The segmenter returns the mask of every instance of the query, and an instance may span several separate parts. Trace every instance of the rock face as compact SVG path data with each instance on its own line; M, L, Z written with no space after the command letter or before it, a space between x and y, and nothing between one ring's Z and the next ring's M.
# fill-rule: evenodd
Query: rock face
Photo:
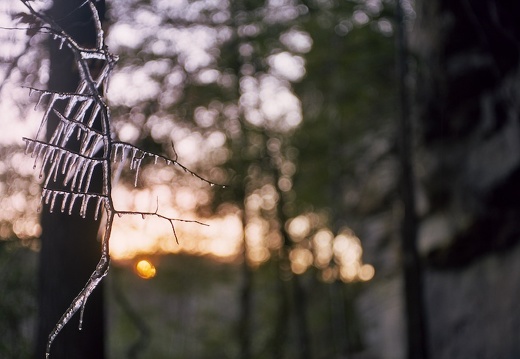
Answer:
M499 4L493 1L459 2L440 1L418 1L418 35L415 48L419 54L422 79L418 88L418 103L422 148L419 161L425 170L420 179L427 197L428 209L423 219L421 246L428 242L426 254L433 265L440 267L453 267L462 266L493 251L508 248L520 238L520 229L514 225L520 213L520 192L516 185L520 172L520 128L519 124L520 86L519 60L520 26L511 16L520 10L520 4ZM432 227L432 217L437 219L436 231L438 239L438 247L431 243L432 233L423 227ZM439 218L444 218L444 225L439 229ZM439 232L446 233L447 238L440 238Z
M520 282L517 277L520 272L520 247L517 246L507 253L486 255L481 259L457 270L435 271L427 273L425 283L429 324L430 357L438 359L467 358L486 358L503 359L520 357L520 317L518 309L518 298L520 298Z
M472 358L495 359L520 357L520 314L517 303L520 298L520 92L520 22L516 19L520 13L520 2L427 0L416 0L417 18L411 40L417 63L415 117L417 128L415 159L415 172L417 183L418 247L425 266L424 289L430 359L463 359ZM402 210L396 198L372 204L373 210L366 214L356 231L363 240L366 260L375 265L377 276L359 298L359 309L365 325L365 345L380 359L406 358L403 298L398 226Z
M422 80L418 82L418 106L421 150L418 161L423 169L419 179L427 204L421 218L419 238L419 247L427 265L425 288L431 358L514 358L520 356L520 314L515 303L520 297L520 250L518 243L520 236L520 186L520 71L520 23L513 18L520 13L520 2L424 0L417 2L418 28L415 49L419 55Z

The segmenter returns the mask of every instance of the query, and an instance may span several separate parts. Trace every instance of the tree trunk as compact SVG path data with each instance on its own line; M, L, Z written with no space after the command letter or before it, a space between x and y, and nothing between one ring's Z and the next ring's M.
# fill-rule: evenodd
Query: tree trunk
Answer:
M397 32L397 42L398 56L397 60L400 91L400 99L401 115L399 127L400 136L399 140L401 173L400 181L401 187L401 195L404 212L401 231L404 280L404 295L406 311L407 339L407 345L408 359L428 359L426 324L423 294L423 271L417 247L417 218L415 206L414 179L412 164L412 154L411 150L412 136L410 114L410 102L408 96L407 80L408 74L407 39L402 6L400 0L396 4Z
M80 217L78 211L72 211L71 215L56 210L50 214L48 206L43 205L41 219L42 232L39 271L39 291L38 300L39 310L36 339L35 359L44 359L48 336L61 316L85 284L95 268L100 256L100 244L97 238L99 221L93 220L93 215L87 215L85 219ZM99 286L89 298L84 314L83 329L78 331L79 315L77 321L73 320L59 333L51 348L51 359L104 359L104 318L102 286ZM85 6L77 9L83 2L82 0L55 0L48 14L57 23L80 45L90 47L95 46L96 32L89 8ZM72 54L66 47L60 48L59 41L51 40L49 45L50 63L49 91L74 92L78 86L79 76ZM101 172L93 174L91 188L100 188L102 180ZM104 1L100 1L96 4L102 19L104 14ZM51 120L47 125L47 133L51 133L57 122Z
M242 283L240 291L240 314L238 328L238 335L240 346L240 359L249 359L252 357L251 348L251 342L252 306L253 284L253 272L248 262L247 255L247 246L245 238L243 238L243 262L241 270L242 276ZM241 222L245 224L245 218L243 218ZM242 210L242 214L246 211ZM245 225L244 227L244 235L245 233Z

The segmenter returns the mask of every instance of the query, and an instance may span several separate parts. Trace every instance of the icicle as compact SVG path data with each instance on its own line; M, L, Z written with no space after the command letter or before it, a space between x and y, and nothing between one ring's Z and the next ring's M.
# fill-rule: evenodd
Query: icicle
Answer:
M43 187L42 191L38 207L38 212L40 212L43 205L44 204L45 196L47 190L44 188Z
M36 155L39 150L39 147L42 145L38 142L33 140L34 146L31 152L31 158L36 158L34 157L38 158L37 157Z
M86 79L82 79L79 84L77 88L76 93L80 94L84 94L89 92L87 90L89 86L89 85L88 81Z
M67 161L68 166L65 170L65 176L63 184L65 186L67 186L69 181L73 178L74 174L76 171L77 166L77 162L78 162L80 157L74 154L70 153L70 155Z
M122 151L121 162L123 165L126 160L127 158L127 147L126 149L123 143L122 147ZM128 151L130 151L129 148Z
M139 169L137 169L136 172L134 180L134 187L137 187L138 177L139 173Z
M86 173L87 173L89 168L91 165L91 161L87 159L84 159L81 167L77 172L78 175L79 173L79 181L76 186L77 190L78 191L83 192L87 192L80 189L82 188ZM87 188L88 186L88 181L87 183Z
M77 106L75 105L85 96L78 96L74 94L70 95L69 96L69 102L68 102L64 112L63 113L64 117L69 117L72 113L73 109ZM85 89L87 88L87 84L86 81L82 80L79 85L76 91L77 94L81 94L85 93ZM81 65L79 68L81 69Z
M78 330L82 331L83 320L84 312L86 304L87 296L84 296L82 304L81 303L80 315L78 327Z
M69 152L65 152L65 160L63 162L62 168L62 172L60 173L64 174L66 173L68 164L69 164L70 159L74 157L74 155L73 154ZM64 184L66 184L65 182Z
M34 110L38 110L37 109L40 105L42 102L44 97L52 94L49 92L33 88L29 88L29 97L31 97L33 93L37 92L38 93L39 93L36 104L35 105ZM51 103L50 101L49 105Z
M55 178L54 172L57 166L56 165L57 162L52 162L51 168L50 168L48 173L46 177L44 182L44 186L47 187L51 179L51 178ZM41 171L43 171L43 166L42 169Z
M45 146L45 149L41 165L39 176L39 178L42 178L44 175L44 171L47 164L48 159L50 155L50 153L54 153L54 149L52 149L47 146Z
M92 197L86 194L82 196L83 197L80 209L80 216L83 218L85 218L89 200Z
M59 139L61 136L65 127L65 123L62 121L60 121L53 134L49 141L49 143L53 144L57 144L59 143Z
M89 98L88 98L83 101L82 102L74 117L74 118L77 122L84 123L83 121L85 117L86 113L86 112L90 106L92 104L93 100Z
M86 153L89 148L92 138L94 135L93 133L85 131L81 140L81 144L80 148L79 153L83 155L86 155Z
M111 159L110 158L111 162L116 163L117 159L117 157L118 151L120 146L118 144L114 144L111 153L112 158Z
M76 187L76 183L78 179L78 175L85 172L85 167L87 164L87 160L84 158L78 156L78 161L77 159L75 169L74 171L72 181L70 185L71 190L74 190Z
M44 185L46 188L52 177L56 182L56 177L59 165L59 161L57 158L59 154L60 154L62 150L53 148L48 152L52 152L47 161L48 162L52 164L47 174L45 180ZM44 165L42 165L42 167L40 175L41 177L41 174L44 170Z
M138 159L135 159L135 163L134 167L136 171L134 183L134 187L137 187L137 183L139 175L140 168L142 160L142 158Z
M38 143L38 150L35 157L35 162L41 158L41 155L42 151L46 150L46 145L42 144L43 143ZM34 151L33 154L35 153Z
M100 196L98 196L97 199L96 207L95 209L94 220L97 221L101 212L103 203L104 203L104 198Z
M61 208L61 212L62 214L65 210L66 205L68 197L69 197L70 193L68 192L64 192L63 195Z
M36 167L38 166L38 158L37 156L34 160L33 166L33 170L37 168Z
M67 126L66 131L64 131L64 134L62 138L61 145L63 148L67 142L68 142L76 127L73 123L69 123Z
M77 163L79 160L79 156L75 155L71 155L71 161L69 162L68 167L66 171L64 180L63 185L67 186L68 185L70 180L73 178L75 173L77 169Z
M56 151L56 154L54 159L53 166L52 166L48 176L49 178L52 174L53 179L53 183L57 181L57 175L59 171L59 166L63 157L64 153L66 153L65 151L60 149Z
M154 165L156 165L159 157L156 155L154 155Z
M34 142L29 139L25 138L22 139L24 140L26 145L25 150L25 155L28 155L29 154L31 150L30 149L32 143L34 146Z
M75 193L71 193L71 198L69 206L69 210L68 214L71 215L72 213L73 208L76 200L79 195Z
M45 204L49 204L52 193L52 191L47 189L45 192Z
M87 165L88 169L88 171L85 178L85 185L83 191L87 193L91 182L92 177L95 167L99 162L94 162L92 161ZM79 189L81 190L81 183L80 181Z
M95 121L98 115L100 108L100 104L99 106L96 102L93 107L92 112L87 123L88 128L92 128Z
M54 153L55 149L52 147L46 144L44 147L45 147L45 150L43 154L42 163L42 167L45 167L47 164L49 160L49 158L51 158Z
M138 151L138 149L137 148L133 148L133 151L132 156L130 162L130 169L133 170L134 170L136 159L136 155Z
M89 150L86 153L87 156L92 157L98 150L102 148L102 146L100 146L100 142L102 142L104 138L105 137L101 135L96 133L93 140Z
M56 192L52 192L51 198L52 196L49 212L52 213L54 208L57 195L57 193Z
M47 196L49 192L49 190L45 188L42 189L42 190L40 202L41 205L45 203L46 205L48 201L47 200Z
M114 60L110 57L106 59L106 61L96 82L96 86L99 88L100 85L103 85L105 92L105 94L108 90L108 81L110 73L112 66L111 61L113 61Z
M42 94L39 99L37 104L38 106L40 102L44 96L44 95L49 94L51 97L47 106L47 108L44 114L35 138L39 138L40 134L45 126L45 125L48 120L49 115L55 103L59 98L57 94L52 93L42 93Z
M98 11L95 6L92 2L89 2L89 6L93 15L94 22L96 27L96 48L101 50L104 46L104 34L101 22Z
M64 43L66 39L63 37L60 38L59 46L59 50L62 50L63 46Z
M80 141L81 139L82 130L78 125L77 130L78 130L77 133L77 141Z

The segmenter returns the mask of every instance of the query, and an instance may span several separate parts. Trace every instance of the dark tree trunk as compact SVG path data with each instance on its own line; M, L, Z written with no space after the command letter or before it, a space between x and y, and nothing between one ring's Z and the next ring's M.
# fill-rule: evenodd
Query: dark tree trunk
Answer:
M251 333L252 311L253 280L253 275L252 268L249 266L247 258L246 242L244 237L243 244L244 248L242 270L243 281L240 292L240 315L238 328L239 332L238 335L240 343L240 359L251 359ZM244 232L245 234L245 227Z
M279 258L278 269L278 273L279 277L276 286L277 290L276 294L277 306L277 312L272 345L272 357L275 359L283 359L285 356L285 347L289 328L290 310L290 305L288 291L288 282L282 278L287 276L286 272L290 270L290 265L287 258Z
M281 233L283 240L283 245L280 252L278 268L279 273L278 284L279 301L278 318L276 326L274 352L274 358L284 358L284 351L283 347L287 338L287 332L290 327L288 323L290 318L291 312L295 321L295 330L299 359L307 359L311 358L311 344L306 310L307 300L307 294L299 276L291 273L291 263L289 256L293 244L283 224L287 223L288 219L284 212L284 207L286 202L283 193L279 190L278 210L278 214L281 225ZM272 164L276 180L282 177L275 164L274 158ZM290 278L289 280L283 278Z
M42 206L41 222L42 227L39 278L39 295L38 300L39 310L36 340L35 359L44 359L48 336L59 319L82 288L95 268L100 256L100 244L97 238L99 221L94 221L91 214L84 219L80 217L78 211L73 211L72 215L58 211L50 214L47 206ZM102 286L99 286L89 298L85 309L82 330L78 330L79 314L61 331L52 345L51 352L51 359L104 359L104 319ZM84 0L55 0L53 6L48 15L58 23L79 44L86 47L95 45L96 34L91 12L87 5L77 10ZM50 63L49 91L74 92L78 86L79 75L71 52L65 47L59 49L59 42L51 40L49 45ZM94 173L91 188L100 187L102 180L101 173ZM97 5L102 19L104 12L104 1L98 1ZM57 122L49 120L47 133L51 133Z
M401 231L404 280L404 295L406 311L407 341L408 359L428 359L426 324L424 305L423 282L423 271L417 247L417 218L415 206L414 179L412 164L412 153L411 149L412 139L410 112L410 104L407 85L408 70L407 39L402 6L400 0L396 4L397 32L397 43L398 55L397 62L400 90L400 102L401 112L399 128L400 135L399 140L401 172L400 182L401 186L401 195L404 213Z
M311 347L309 330L306 312L307 294L301 282L301 278L299 276L295 275L292 280L293 287L292 292L294 300L294 311L296 319L297 333L297 341L299 349L299 359L309 359L312 357L311 352Z

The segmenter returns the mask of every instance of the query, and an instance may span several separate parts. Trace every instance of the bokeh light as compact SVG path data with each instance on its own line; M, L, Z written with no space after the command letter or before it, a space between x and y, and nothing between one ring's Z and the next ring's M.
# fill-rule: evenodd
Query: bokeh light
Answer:
M156 269L154 265L148 260L143 260L138 261L135 266L135 270L138 276L144 279L150 279L156 276Z

